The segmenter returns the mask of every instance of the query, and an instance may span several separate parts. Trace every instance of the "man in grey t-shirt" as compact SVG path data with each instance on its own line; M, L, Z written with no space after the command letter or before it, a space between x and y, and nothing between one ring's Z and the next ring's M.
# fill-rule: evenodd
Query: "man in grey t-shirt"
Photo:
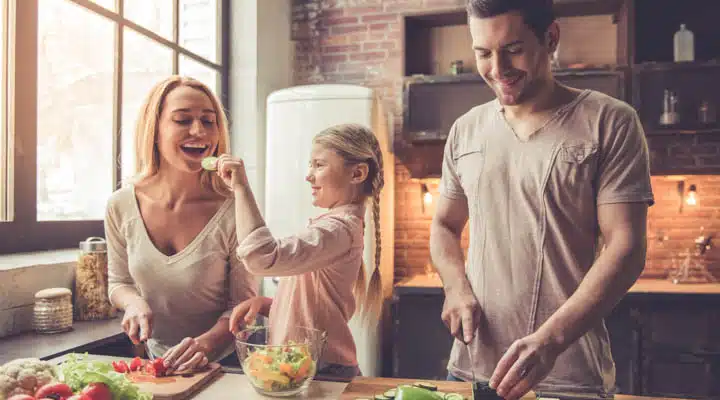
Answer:
M603 320L636 280L645 264L647 207L653 203L647 145L638 116L628 104L595 91L582 91L559 84L551 75L551 57L561 36L552 12L552 0L468 0L468 18L478 70L498 98L472 109L453 124L445 149L439 199L431 228L430 253L443 281L446 298L442 318L456 339L448 366L450 377L467 381L473 375L488 382L503 397L515 400L532 389L539 391L586 391L604 394L615 390L615 369ZM466 267L459 238L467 221L471 234Z

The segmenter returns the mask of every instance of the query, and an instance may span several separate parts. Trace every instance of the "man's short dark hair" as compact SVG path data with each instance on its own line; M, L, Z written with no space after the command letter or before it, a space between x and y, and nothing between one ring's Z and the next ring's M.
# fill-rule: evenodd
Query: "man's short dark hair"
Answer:
M538 38L542 41L548 28L555 19L555 15L553 9L553 0L468 0L466 8L469 16L477 18L487 18L515 11L519 12L523 15L525 23L531 28Z

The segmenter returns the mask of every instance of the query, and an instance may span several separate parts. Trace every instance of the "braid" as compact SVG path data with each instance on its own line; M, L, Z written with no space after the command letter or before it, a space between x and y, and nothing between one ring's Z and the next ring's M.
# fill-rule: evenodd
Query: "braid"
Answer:
M381 254L381 248L380 211L380 193L384 185L384 175L382 153L378 141L373 135L371 139L373 151L373 160L375 163L375 175L371 182L371 188L372 210L375 235L375 264L372 272L365 302L368 308L366 315L369 316L379 317L381 313L382 303L382 285L380 272Z

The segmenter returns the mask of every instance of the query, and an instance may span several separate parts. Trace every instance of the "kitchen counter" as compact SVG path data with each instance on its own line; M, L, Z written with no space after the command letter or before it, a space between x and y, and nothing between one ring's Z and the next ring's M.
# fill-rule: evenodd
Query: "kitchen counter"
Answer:
M0 365L17 358L23 358L32 357L46 359L71 351L82 352L86 349L95 347L121 339L124 335L119 318L109 320L74 322L73 329L67 332L51 334L42 334L30 332L4 338L0 338Z
M639 294L680 294L684 295L707 294L720 294L720 283L687 283L675 284L668 280L656 279L639 279L631 288L628 293L632 295ZM442 293L442 284L440 278L436 273L431 275L415 275L401 280L395 284L396 291L403 293L426 293L431 294Z
M245 375L236 373L224 373L210 382L195 395L190 397L192 400L222 400L226 399L230 400L241 399L251 400L256 399L268 399L268 397L263 396L256 392ZM340 398L348 383L341 382L313 381L307 391L303 394L292 398L300 399L335 400ZM646 397L623 395L616 395L615 400L670 400L665 398L653 397ZM111 358L104 356L90 356L102 360L120 359L118 358ZM535 400L535 396L531 394L523 397L526 400ZM58 363L62 361L64 357L59 357L49 361ZM414 382L414 380L404 379L397 382ZM362 380L371 380L374 378L358 378Z

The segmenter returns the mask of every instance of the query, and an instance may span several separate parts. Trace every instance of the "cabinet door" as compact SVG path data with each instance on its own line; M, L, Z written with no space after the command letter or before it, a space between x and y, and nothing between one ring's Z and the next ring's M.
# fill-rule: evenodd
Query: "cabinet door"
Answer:
M638 310L629 307L624 303L620 303L612 313L605 320L610 339L612 353L616 368L616 383L619 394L639 395L640 369L640 334L639 325L637 320Z
M443 294L406 294L395 296L393 307L393 377L420 379L435 379L444 380L447 376L447 366L453 339L441 319L441 314L444 298Z
M720 395L715 380L720 374L717 363L713 361L713 357L703 357L690 354L674 353L647 352L643 358L643 395L652 396L694 398L706 398L711 397L715 398Z

